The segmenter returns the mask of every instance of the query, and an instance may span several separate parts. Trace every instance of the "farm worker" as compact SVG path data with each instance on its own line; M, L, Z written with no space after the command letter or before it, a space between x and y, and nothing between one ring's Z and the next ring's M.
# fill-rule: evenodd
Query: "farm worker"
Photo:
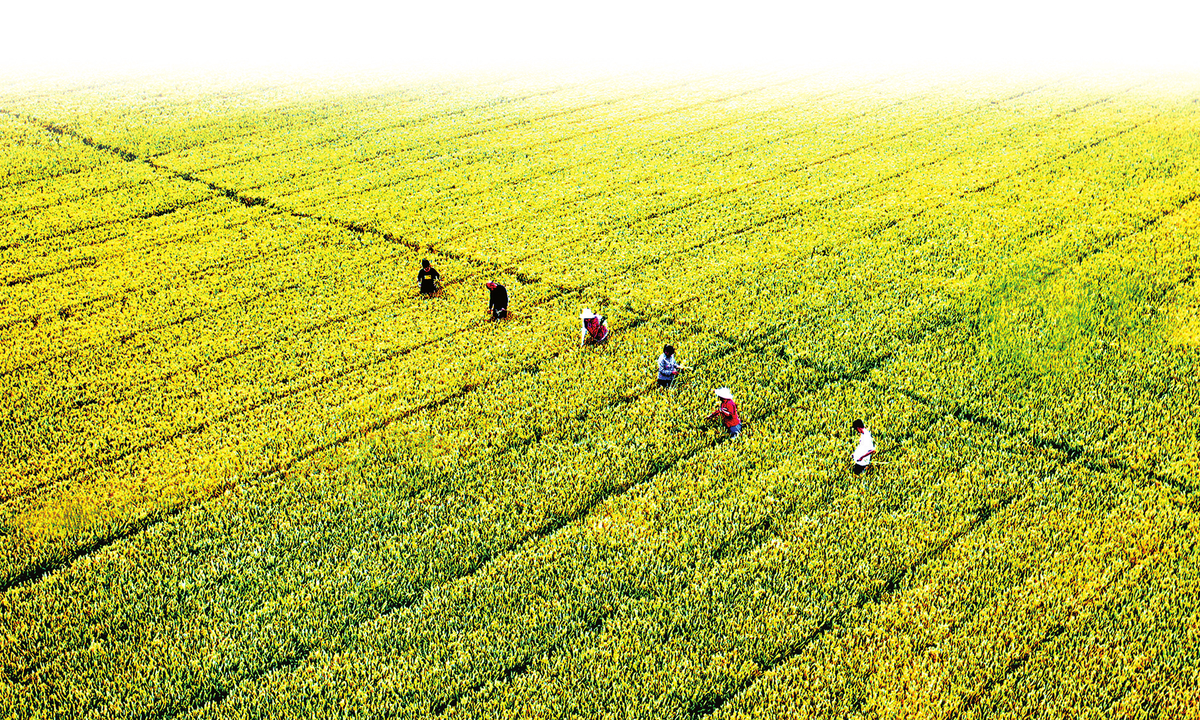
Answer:
M422 268L418 274L420 293L426 296L432 296L437 292L440 286L440 273L432 267L428 259L422 259Z
M869 430L860 419L855 419L852 424L852 428L860 436L858 445L853 454L853 463L852 470L855 475L859 475L866 471L869 465L871 458L876 452L872 437Z
M501 284L492 281L485 284L489 292L489 305L488 309L494 320L504 319L507 315L508 297L506 288Z
M721 419L731 438L739 435L742 425L731 391L727 388L719 388L713 392L721 401L716 410L705 419Z
M589 309L584 308L580 316L582 322L581 337L581 347L590 344L601 344L606 343L609 336L609 329L603 316L598 316Z
M657 382L660 387L666 389L670 388L679 370L688 368L679 364L676 360L674 347L670 345L666 345L663 350L663 353L658 360L658 371Z

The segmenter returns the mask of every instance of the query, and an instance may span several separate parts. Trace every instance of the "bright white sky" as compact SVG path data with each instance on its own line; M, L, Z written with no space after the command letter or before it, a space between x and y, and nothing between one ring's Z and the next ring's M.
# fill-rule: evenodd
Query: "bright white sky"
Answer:
M577 65L619 69L635 66L718 66L861 64L891 66L920 64L1183 69L1200 70L1200 0L1016 0L984 3L967 0L805 0L801 2L641 0L455 0L416 2L217 0L184 3L159 0L63 0L56 2L5 0L0 7L0 71L261 67L335 69L362 65L425 69L501 68Z

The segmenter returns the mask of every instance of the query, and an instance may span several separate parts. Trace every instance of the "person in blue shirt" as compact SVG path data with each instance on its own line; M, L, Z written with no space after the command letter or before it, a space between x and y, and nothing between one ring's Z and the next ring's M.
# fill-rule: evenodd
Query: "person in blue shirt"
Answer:
M682 367L676 360L674 347L670 345L666 345L663 350L663 354L658 358L658 371L657 382L660 388L669 389L672 385L677 374Z

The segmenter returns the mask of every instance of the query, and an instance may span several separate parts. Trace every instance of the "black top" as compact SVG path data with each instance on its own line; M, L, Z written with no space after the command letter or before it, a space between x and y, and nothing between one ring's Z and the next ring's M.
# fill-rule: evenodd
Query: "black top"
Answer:
M420 292L423 294L434 294L437 290L437 281L441 279L438 271L432 267L426 268L422 268L418 274L418 279L420 283Z
M493 309L503 309L507 308L508 302L508 296L506 288L502 285L498 284L495 288L489 288L490 298L489 303L489 307Z

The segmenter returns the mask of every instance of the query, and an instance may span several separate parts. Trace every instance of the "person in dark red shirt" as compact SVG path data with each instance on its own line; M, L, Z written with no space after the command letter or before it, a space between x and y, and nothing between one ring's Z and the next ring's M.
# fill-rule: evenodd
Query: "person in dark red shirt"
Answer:
M714 412L707 416L707 419L721 419L731 438L740 435L742 425L736 404L731 393L728 388L719 388L713 392L722 401Z
M440 288L440 273L432 267L428 259L422 259L422 268L418 274L419 288L420 294L427 296L431 296L437 293Z
M506 288L501 284L492 281L485 284L489 292L489 311L492 315L493 320L498 320L507 317L508 296Z
M597 345L606 343L609 337L609 330L605 318L596 314L586 308L581 311L580 317L582 322L581 337L581 347L589 344Z

